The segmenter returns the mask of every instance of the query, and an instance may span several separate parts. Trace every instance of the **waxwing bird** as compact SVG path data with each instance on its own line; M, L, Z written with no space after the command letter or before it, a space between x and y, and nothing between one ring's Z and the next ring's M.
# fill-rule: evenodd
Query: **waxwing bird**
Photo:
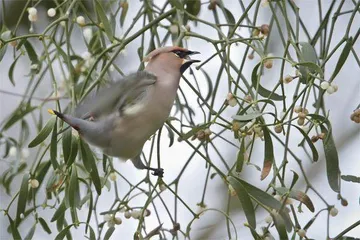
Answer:
M168 117L174 102L182 73L194 62L201 62L198 60L192 60L189 56L200 52L191 51L180 47L165 47L154 50L143 60L148 63L144 70L128 75L121 80L109 86L98 91L95 97L87 98L76 107L74 116L64 114L54 111L56 115L76 130L83 139L92 145L101 148L106 155L117 157L123 160L131 159L135 167L139 169L146 169L154 171L154 175L162 176L163 169L150 168L143 163L140 157L144 144L164 123Z

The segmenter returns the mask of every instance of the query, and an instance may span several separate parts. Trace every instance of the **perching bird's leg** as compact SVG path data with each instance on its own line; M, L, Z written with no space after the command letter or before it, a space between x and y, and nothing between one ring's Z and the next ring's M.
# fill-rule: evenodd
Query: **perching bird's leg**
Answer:
M142 161L140 155L139 155L132 159L131 160L136 168L141 169L145 169L153 171L152 175L156 176L163 177L164 171L162 168L155 168L147 167Z

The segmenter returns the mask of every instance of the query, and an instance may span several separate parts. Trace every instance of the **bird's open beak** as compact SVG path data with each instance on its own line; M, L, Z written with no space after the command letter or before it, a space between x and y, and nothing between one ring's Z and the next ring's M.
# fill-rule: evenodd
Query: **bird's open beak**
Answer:
M196 62L200 62L200 60L191 59L190 57L191 55L200 54L200 52L194 51L188 51L186 56L183 59L183 63L180 69L181 74L182 73L189 67L190 67L191 64Z

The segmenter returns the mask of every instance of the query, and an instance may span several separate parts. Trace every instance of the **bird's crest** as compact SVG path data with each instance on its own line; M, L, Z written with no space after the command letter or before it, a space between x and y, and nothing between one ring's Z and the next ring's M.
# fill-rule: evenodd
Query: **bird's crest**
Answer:
M148 55L143 58L143 62L147 62L151 60L154 57L161 53L170 52L175 50L179 50L186 51L186 49L181 47L175 46L168 46L166 47L158 48L149 53Z

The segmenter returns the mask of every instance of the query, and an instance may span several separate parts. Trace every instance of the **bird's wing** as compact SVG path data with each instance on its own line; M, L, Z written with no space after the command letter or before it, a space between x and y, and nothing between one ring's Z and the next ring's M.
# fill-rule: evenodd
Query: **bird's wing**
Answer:
M155 83L157 79L155 75L149 72L145 71L140 71L129 75L117 82L112 84L108 87L99 90L95 96L86 98L83 102L78 105L75 111L75 116L83 118L87 118L91 117L98 118L105 115L124 109L126 105L130 104L134 104L134 101L137 101L145 93L147 88Z

